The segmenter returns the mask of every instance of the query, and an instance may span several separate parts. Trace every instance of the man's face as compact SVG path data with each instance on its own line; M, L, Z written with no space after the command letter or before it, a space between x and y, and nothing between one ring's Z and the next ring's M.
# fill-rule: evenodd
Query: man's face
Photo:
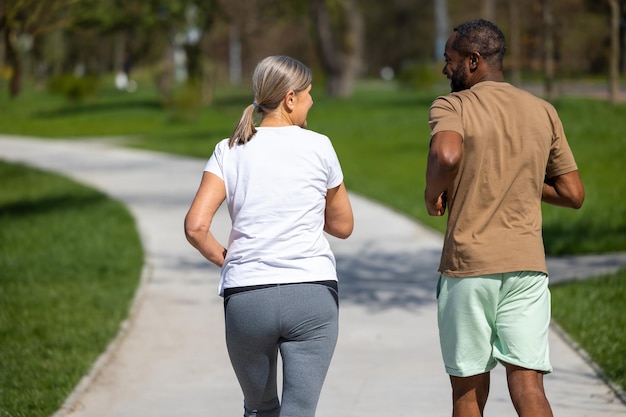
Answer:
M468 81L467 70L468 57L463 57L455 50L451 46L457 35L455 31L447 41L444 55L445 59L445 65L442 72L450 81L451 92L461 91L470 88Z

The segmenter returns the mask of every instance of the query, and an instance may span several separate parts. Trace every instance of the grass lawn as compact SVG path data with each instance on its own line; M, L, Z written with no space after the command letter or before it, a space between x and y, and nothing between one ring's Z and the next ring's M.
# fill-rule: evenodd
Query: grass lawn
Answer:
M14 271L3 277L0 311L0 405L9 397L30 404L26 415L43 415L32 411L55 408L116 331L125 314L139 275L140 245L127 212L98 193L70 183L58 177L16 167L0 167L0 270ZM309 115L309 128L330 136L340 157L348 188L385 204L443 232L446 219L427 216L422 201L428 140L427 111L437 92L402 91L381 83L361 84L351 100L330 100L314 85L314 106ZM0 133L56 138L119 137L129 146L193 156L207 159L218 141L230 134L244 107L252 101L246 89L217 89L214 104L199 111L184 106L163 108L154 91L141 86L135 95L104 88L98 97L78 105L65 102L62 98L43 92L27 91L15 101L0 100ZM604 102L570 98L555 103L562 118L586 187L587 198L581 211L544 206L544 237L548 254L594 253L626 250L626 204L622 204L626 183L621 167L626 144L622 137L626 129L625 104L614 108ZM585 294L587 282L554 287L554 318L602 365L619 373L609 375L624 386L626 343L622 343L626 329L624 321L615 320L613 326L604 327L604 338L585 337L601 327L589 317L592 309L569 295L569 290ZM619 297L589 297L585 300L599 310L597 318L623 312L624 273L614 278L603 278L600 292L623 294ZM51 379L25 390L17 383L37 382L42 368L53 370ZM98 336L74 331L85 326L72 320L87 320L98 324L85 332L103 331ZM89 252L83 255L68 257L64 248ZM31 362L23 380L11 377ZM598 352L597 340L602 340L611 353ZM88 341L80 360L74 348ZM106 249L108 263L93 254ZM103 304L116 310L115 314L103 314ZM68 339L53 341L50 337L60 334ZM54 306L57 316L43 315ZM73 317L78 306L84 310L80 317ZM89 230L95 223L103 230ZM68 362L77 363L76 368L68 368Z
M581 282L560 284L552 287L553 317L572 339L576 341L602 369L608 378L626 390L626 319L623 304L626 299L626 270L616 274L599 277Z
M58 176L24 167L0 162L0 416L48 416L54 413L118 332L120 323L127 317L143 262L143 253L134 221L125 207L102 194Z

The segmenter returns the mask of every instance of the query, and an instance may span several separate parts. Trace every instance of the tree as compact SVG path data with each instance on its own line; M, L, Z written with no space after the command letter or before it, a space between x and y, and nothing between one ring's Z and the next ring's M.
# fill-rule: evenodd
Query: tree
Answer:
M435 60L441 60L445 51L445 45L450 33L450 26L448 14L447 0L434 0L435 2L434 10L435 24Z
M619 0L608 0L611 11L611 48L609 68L609 81L610 99L611 103L615 105L618 101L619 97L619 76L620 54L620 17L621 17Z
M482 0L482 17L487 20L491 21L495 21L496 19L496 1L494 0Z
M554 52L554 27L552 9L552 0L541 0L542 12L543 35L542 39L543 47L543 52L542 56L543 62L544 92L548 100L552 99L554 92L554 77L555 73Z
M193 91L201 93L201 99L206 102L210 100L209 91L206 87L206 70L203 55L203 47L207 35L211 30L219 10L218 0L81 0L75 12L75 20L70 30L81 35L92 33L94 42L101 43L107 39L111 40L114 48L113 67L114 72L128 72L131 64L142 61L149 63L160 62L159 68L156 75L157 87L163 99L170 100L175 84L175 70L174 55L175 49L184 50L187 81Z
M315 28L314 33L322 64L327 77L327 92L332 97L347 97L352 94L354 83L362 68L363 41L364 35L364 22L357 0L311 0L311 10Z
M509 0L509 21L510 33L509 40L510 54L511 80L512 84L519 86L521 83L521 52L520 29L520 13L518 0Z
M4 0L0 5L0 32L4 45L5 57L4 62L12 71L9 86L11 98L17 97L21 90L23 67L23 59L19 44L20 40L28 40L32 41L43 34L67 25L71 22L71 15L70 10L73 5L77 4L79 0Z

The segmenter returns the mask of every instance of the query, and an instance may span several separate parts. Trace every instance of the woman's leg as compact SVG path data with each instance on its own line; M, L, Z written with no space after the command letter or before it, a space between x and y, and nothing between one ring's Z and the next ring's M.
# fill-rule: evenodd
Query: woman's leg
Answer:
M277 392L276 374L278 343L280 339L280 334L277 293L276 288L268 288L259 290L247 291L230 296L227 301L225 316L226 340L230 360L242 390L244 397L245 417L278 417L280 413L280 405Z
M280 417L313 417L337 341L338 331L338 307L329 289L323 285L307 284L281 287L281 307L283 327L283 338L280 345L280 349L283 362L283 391Z

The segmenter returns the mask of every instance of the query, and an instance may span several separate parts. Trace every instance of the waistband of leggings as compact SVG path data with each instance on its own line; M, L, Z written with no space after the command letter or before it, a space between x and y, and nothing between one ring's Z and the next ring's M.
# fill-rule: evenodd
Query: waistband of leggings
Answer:
M225 298L238 293L255 290L277 287L295 285L307 284L322 285L332 289L336 292L338 292L338 282L334 280L324 280L322 281L316 281L298 282L288 283L266 284L254 285L250 286L246 286L227 288L223 290L223 297Z

